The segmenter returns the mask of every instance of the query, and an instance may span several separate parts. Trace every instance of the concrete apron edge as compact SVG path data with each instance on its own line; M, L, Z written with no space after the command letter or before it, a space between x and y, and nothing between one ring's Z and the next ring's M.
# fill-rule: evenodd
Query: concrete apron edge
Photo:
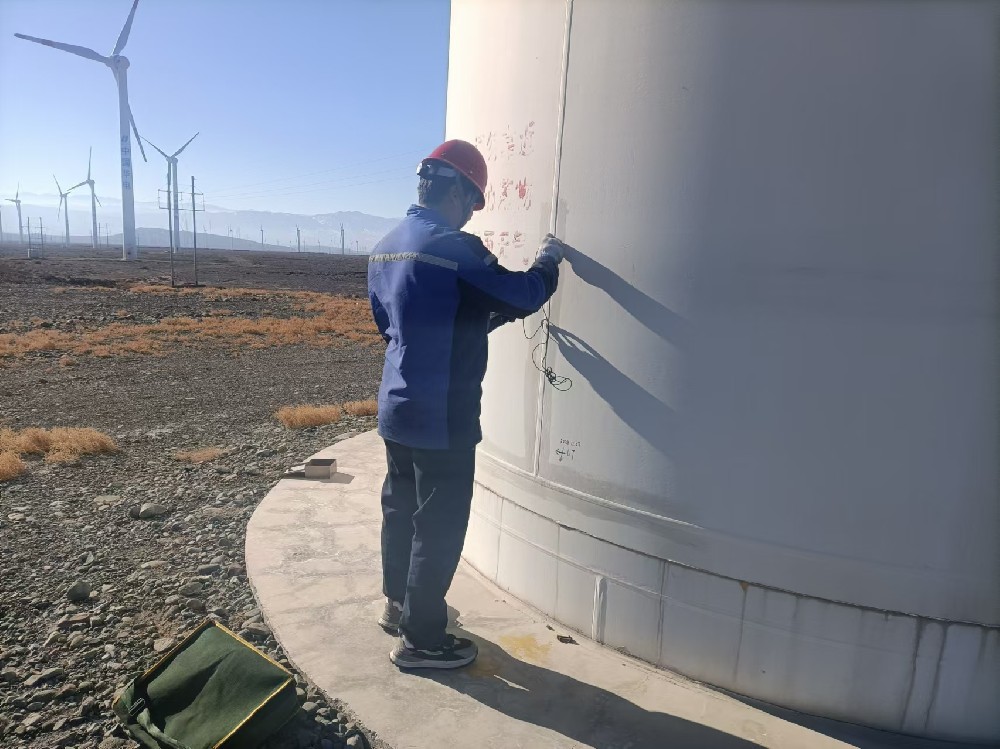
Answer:
M683 675L654 665L594 641L584 635L583 649L572 651L585 660L606 665L612 661L635 673L637 679L646 682L659 682L652 706L647 699L647 709L674 711L686 720L696 722L709 721L731 735L749 739L753 744L774 747L796 746L843 747L858 744L846 744L800 725L768 713L766 706L755 707L725 691ZM279 539L274 527L265 523L254 524L260 517L274 512L274 494L292 489L293 493L306 494L331 492L335 497L344 492L345 486L332 481L302 483L282 479L277 482L255 511L247 526L247 568L248 580L263 617L279 642L288 661L305 676L329 699L341 705L341 695L335 694L328 676L325 685L317 675L315 652L287 647L282 641L288 634L288 620L280 621L280 606L269 605L256 577L274 576L274 571L265 562L267 549L251 549L252 543L266 548ZM522 622L516 626L519 631L540 630L554 637L556 629L572 630L496 584L464 559L455 580L462 576L475 581L483 597L495 600L532 622ZM366 705L353 705L352 693L342 695L347 703L344 713L357 715L364 724L373 730L378 746L378 737L393 742L397 748L430 745L421 742L425 737L410 741L393 735L400 727L392 725L392 716L385 715L369 701ZM369 432L338 443L317 453L316 457L327 457L335 451L345 459L342 464L345 469L354 470L352 456L360 456L362 451L375 449L372 443L373 433ZM733 719L764 729L763 733L749 735L734 727ZM689 709L691 701L699 703L703 711L700 717ZM529 726L546 738L552 734L543 726ZM352 479L365 486L373 483L359 474ZM468 631L476 636L475 624ZM591 745L573 742L572 746ZM496 628L487 631L496 635ZM379 656L384 655L379 645ZM500 715L501 720L512 720ZM466 594L470 593L466 582ZM272 591L275 583L271 580Z

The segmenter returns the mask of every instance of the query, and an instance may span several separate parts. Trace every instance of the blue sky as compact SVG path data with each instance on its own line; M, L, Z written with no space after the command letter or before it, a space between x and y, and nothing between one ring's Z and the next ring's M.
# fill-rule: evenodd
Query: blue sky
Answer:
M180 158L181 185L195 175L208 203L239 209L257 209L312 214L351 209L386 216L399 216L413 199L415 163L441 140L444 131L450 3L443 0L140 0L128 46L130 101L140 133L170 153L197 131L201 133ZM85 179L88 147L94 146L94 175L98 196L120 197L117 97L113 74L102 64L15 38L14 32L85 46L109 55L130 9L131 0L0 0L0 196L11 197L19 180L22 192L55 194L52 172L64 187ZM154 201L166 178L164 159L146 146L148 163L143 163L133 142L136 201Z

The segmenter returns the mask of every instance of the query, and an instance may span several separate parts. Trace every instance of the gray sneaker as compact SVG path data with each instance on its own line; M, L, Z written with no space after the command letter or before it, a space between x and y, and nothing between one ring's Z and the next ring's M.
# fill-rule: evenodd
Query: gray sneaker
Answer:
M399 669L433 668L438 669L453 669L468 665L474 661L478 654L478 648L475 643L466 638L458 638L451 634L447 634L443 643L434 649L421 649L409 647L401 636L397 645L390 653L390 659Z
M379 626L389 634L397 635L398 633L403 610L403 604L387 599L384 610L378 621Z

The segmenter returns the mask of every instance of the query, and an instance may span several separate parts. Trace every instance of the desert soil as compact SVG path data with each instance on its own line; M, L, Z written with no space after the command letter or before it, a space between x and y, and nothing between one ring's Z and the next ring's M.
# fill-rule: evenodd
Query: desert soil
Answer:
M379 383L382 349L369 327L352 337L324 333L307 342L280 345L265 336L254 346L245 345L246 337L166 342L156 354L106 351L101 355L65 351L65 344L0 357L0 428L90 427L113 437L119 453L84 457L67 464L26 457L27 473L0 484L0 743L5 747L137 747L118 727L109 705L115 692L206 616L213 616L286 665L285 657L261 618L245 576L243 547L245 526L256 505L287 468L337 440L373 427L373 417L346 417L334 425L287 430L273 415L279 407L291 404L333 404L374 398ZM284 290L320 292L365 303L366 258L220 251L199 253L199 281L208 288L182 292L134 289L170 282L169 258L165 251L143 250L140 261L124 264L113 251L47 249L42 259L27 259L19 249L0 249L0 336L47 332L81 340L112 325L164 327L171 318L185 318L193 326L219 317L241 322L314 316ZM331 749L364 744L350 729L362 728L334 695L324 696L298 677L303 710L268 746ZM176 451L218 447L223 456L197 465L177 460ZM192 281L190 254L177 260L177 281ZM145 503L162 505L152 518L135 519L136 510ZM261 289L230 294L218 289Z

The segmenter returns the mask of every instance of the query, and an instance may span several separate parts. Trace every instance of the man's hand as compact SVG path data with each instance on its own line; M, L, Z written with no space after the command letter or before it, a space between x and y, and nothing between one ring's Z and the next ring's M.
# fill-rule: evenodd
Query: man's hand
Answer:
M572 248L551 234L546 234L540 246L538 257L539 260L548 259L558 265L563 259L567 250Z

